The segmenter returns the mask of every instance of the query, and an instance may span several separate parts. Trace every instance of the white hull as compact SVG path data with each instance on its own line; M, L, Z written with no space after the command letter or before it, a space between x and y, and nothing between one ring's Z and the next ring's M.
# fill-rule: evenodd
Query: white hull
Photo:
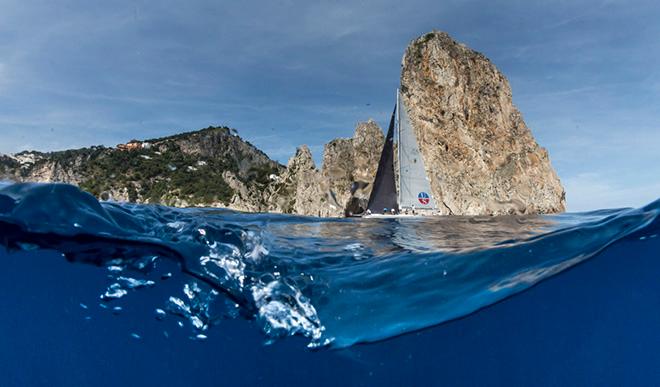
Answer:
M432 216L436 216L439 214L433 213L422 214L416 213L418 214L375 214L363 215L362 218L423 218Z

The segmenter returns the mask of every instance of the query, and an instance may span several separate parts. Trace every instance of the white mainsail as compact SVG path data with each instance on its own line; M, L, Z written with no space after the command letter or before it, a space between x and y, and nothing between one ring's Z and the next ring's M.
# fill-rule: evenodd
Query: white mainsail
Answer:
M435 201L431 194L430 184L425 171L424 164L415 133L404 104L397 89L396 105L390 123L381 155L377 172L367 209L367 214L391 214L397 210L407 212L412 209L425 210L436 210ZM397 152L394 152L394 144L395 140Z
M431 193L429 180L426 173L422 156L418 144L414 129L409 118L406 107L400 97L399 91L397 89L397 114L398 150L397 154L398 158L398 204L400 209L409 209L414 208L431 210L436 209L436 205Z

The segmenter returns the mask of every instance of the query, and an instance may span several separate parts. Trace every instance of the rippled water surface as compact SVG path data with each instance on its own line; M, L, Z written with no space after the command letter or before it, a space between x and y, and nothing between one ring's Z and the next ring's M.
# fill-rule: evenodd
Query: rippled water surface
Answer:
M358 343L373 342L436 325L471 313L521 291L590 258L622 238L638 233L650 241L658 236L660 201L639 209L606 210L588 213L550 216L496 217L446 217L407 219L323 219L267 214L246 214L210 209L178 209L149 205L101 203L70 185L6 185L0 189L0 230L4 246L11 251L42 249L58 250L70 262L92 264L107 272L107 285L98 291L99 307L121 312L121 301L149 288L157 288L174 276L181 285L152 307L157 319L175 318L184 323L192 338L203 340L216 333L214 326L227 319L255 320L268 342L287 336L306 336L309 347L346 348Z

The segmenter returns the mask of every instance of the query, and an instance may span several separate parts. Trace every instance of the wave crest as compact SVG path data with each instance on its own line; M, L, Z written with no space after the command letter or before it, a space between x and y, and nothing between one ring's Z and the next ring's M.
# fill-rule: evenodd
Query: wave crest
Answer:
M177 209L151 205L103 203L72 186L60 184L15 184L0 186L0 241L9 250L41 248L59 250L69 261L99 265L107 269L112 281L100 296L107 301L122 298L139 289L159 287L159 281L152 278L161 259L176 262L182 274L188 278L180 293L169 295L165 306L156 310L188 319L197 339L203 339L218 320L240 316L258 321L269 340L294 335L310 338L310 347L326 346L343 347L357 343L380 340L461 317L525 289L550 276L555 275L591 257L622 238L640 236L647 243L658 243L660 200L637 210L617 210L554 216L475 218L464 217L382 220L339 220L263 214L243 214L225 210ZM163 281L173 274L162 273ZM216 305L224 305L218 313Z

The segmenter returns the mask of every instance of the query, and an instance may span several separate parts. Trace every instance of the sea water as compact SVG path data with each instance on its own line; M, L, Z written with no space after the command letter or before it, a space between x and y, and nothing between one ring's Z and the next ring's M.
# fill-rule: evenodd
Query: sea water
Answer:
M660 383L660 200L639 209L619 209L547 216L443 217L381 219L328 219L272 214L248 214L216 209L177 209L160 206L101 202L72 186L59 184L5 184L0 189L0 257L3 263L0 329L0 385L418 385L652 385Z

